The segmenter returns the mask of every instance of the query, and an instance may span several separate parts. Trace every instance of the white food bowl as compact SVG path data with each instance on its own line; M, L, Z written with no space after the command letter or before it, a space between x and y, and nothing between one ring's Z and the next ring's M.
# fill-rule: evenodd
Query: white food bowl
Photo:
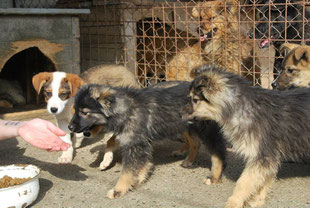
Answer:
M0 178L6 175L15 178L26 178L31 177L31 179L21 184L8 187L4 188L0 188L0 208L5 208L9 207L22 208L29 206L33 202L35 201L38 195L39 191L39 182L38 178L40 171L39 167L32 165L23 164L19 165L0 166Z

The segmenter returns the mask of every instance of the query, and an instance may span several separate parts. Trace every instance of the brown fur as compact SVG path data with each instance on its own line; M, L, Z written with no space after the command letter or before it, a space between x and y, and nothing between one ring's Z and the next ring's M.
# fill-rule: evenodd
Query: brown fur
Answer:
M187 47L181 51L176 55L173 58L168 64L166 70L166 77L168 81L171 80L179 80L190 81L190 75L191 69L195 68L201 65L206 63L202 55L202 47L200 42L196 43L192 46Z
M74 96L77 92L80 86L84 85L84 82L78 75L74 74L67 74L67 77L62 81L67 82L68 82L70 87L71 95L72 96Z
M138 88L140 87L138 83L134 74L125 67L120 65L100 65L90 68L81 74L80 76L86 83L99 84L103 84L109 86L129 86L133 87Z
M195 160L198 154L200 146L200 142L198 138L192 137L187 133L189 132L184 132L183 134L185 141L184 145L183 145L179 150L172 152L172 156L182 156L186 154L188 151L188 155L186 158L182 163L181 166L186 168L191 167L191 166Z
M39 95L40 93L42 88L45 83L49 80L51 80L52 76L53 75L49 72L42 72L36 75L32 78L32 81L34 88Z
M209 33L212 33L212 36L200 43L195 44L186 48L176 55L167 66L167 80L171 80L180 79L189 81L193 79L189 76L191 70L196 67L203 64L210 63L218 65L232 72L243 75L255 84L260 83L259 74L260 70L258 66L253 64L253 41L245 42L246 37L239 31L237 2L233 0L230 1L218 0L216 1L199 2L192 10L192 16L201 20L200 21L201 35ZM214 28L218 28L216 32L211 32Z
M33 86L37 92L39 95L41 91L41 90L45 83L46 83L52 80L53 75L53 72L42 72L33 76L32 80ZM83 85L84 83L83 81L78 75L74 74L67 73L66 76L66 78L62 81L69 84L71 93L70 92L70 97L73 97L76 93L79 87ZM60 91L59 93L61 93Z
M272 86L277 89L280 90L288 89L294 87L310 87L310 46L294 44L290 43L286 43L281 45L281 51L286 53L283 63L283 70L277 79L273 82Z
M166 68L167 63L181 50L198 42L197 38L191 34L187 31L183 31L179 29L172 25L165 24L154 20L149 22L144 21L144 26L138 27L137 54L137 74L139 82L144 86L148 86L165 80Z
M149 173L153 166L151 162L147 163L142 167L141 167L139 171L138 176L133 175L131 172L128 172L123 170L119 179L116 185L113 189L108 192L107 196L109 199L113 199L118 198L122 196L130 190L136 186L140 185L142 182L146 181L147 177L148 177Z

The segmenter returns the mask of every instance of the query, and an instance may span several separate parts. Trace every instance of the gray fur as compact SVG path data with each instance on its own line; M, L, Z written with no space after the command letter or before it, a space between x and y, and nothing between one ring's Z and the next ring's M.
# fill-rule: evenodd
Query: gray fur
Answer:
M184 138L182 134L187 130L191 136L199 136L201 140L207 144L208 149L222 160L225 158L225 146L217 124L210 121L201 121L191 124L181 119L181 112L188 100L190 82L181 82L171 87L156 88L152 87L142 89L124 88L111 88L101 85L88 85L81 88L75 97L75 113L70 123L70 128L76 132L85 131L85 129L90 128L94 125L104 125L106 131L111 131L115 133L116 137L120 144L122 155L123 170L127 170L133 172L136 176L138 171L147 163L152 160L152 154L153 150L152 146L153 142L161 141L165 139L177 139ZM83 108L91 109L90 118L79 113ZM104 92L105 96L99 95L95 92ZM92 114L97 116L91 116Z
M248 81L237 75L227 72L215 67L204 66L199 69L198 76L191 86L194 87L201 77L205 72L210 71L220 74L227 79L227 86L233 98L225 100L225 97L223 97L225 105L221 107L222 111L221 118L218 122L225 126L232 125L232 120L237 113L242 111L238 120L238 124L232 126L239 129L236 133L228 132L223 132L229 140L234 143L238 143L242 140L246 140L251 139L246 136L250 134L255 135L255 140L259 141L259 152L257 156L257 160L261 161L265 160L266 156L273 158L273 161L279 161L285 159L296 159L310 154L310 89L298 89L282 92L251 86ZM235 148L240 149L240 147Z
M264 198L256 191L265 186L270 178L275 177L282 161L289 159L294 160L310 156L310 88L303 88L285 91L280 91L270 90L252 86L248 81L238 75L227 72L214 66L206 65L197 69L195 78L192 83L190 91L192 97L198 99L192 102L192 109L187 111L187 117L191 118L195 117L199 119L213 119L221 125L224 136L233 146L233 149L246 160L246 168L237 183L234 193L227 202L226 207L242 207L244 202L257 194L264 202ZM248 195L244 195L244 190L240 187L248 187ZM256 177L255 182L251 177L252 171L256 172ZM242 183L253 180L251 186ZM204 109L198 109L198 107L204 106ZM213 109L212 113L209 112Z

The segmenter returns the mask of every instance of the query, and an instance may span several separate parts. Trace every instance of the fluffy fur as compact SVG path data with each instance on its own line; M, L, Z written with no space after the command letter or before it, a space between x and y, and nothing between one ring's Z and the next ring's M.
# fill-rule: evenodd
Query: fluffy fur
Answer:
M283 61L282 65L283 69L278 77L274 81L272 84L272 88L279 90L291 89L297 87L310 87L310 46L301 45L289 43L284 43L286 44L282 44L280 50L286 52L286 55Z
M84 82L90 84L90 83L95 84L102 84L115 87L118 86L129 86L135 88L141 88L134 74L130 70L125 67L121 65L109 64L111 65L103 64L102 65L98 65L90 68L83 72L80 76ZM84 135L91 137L97 137L104 141L105 145L103 159L99 166L99 170L104 170L109 167L113 160L113 153L118 147L118 143L115 139L114 132L106 132L102 133L102 126L96 126L89 132L84 132Z
M192 16L198 19L200 24L197 30L201 41L184 49L175 56L170 62L167 67L167 80L191 80L190 73L193 69L203 64L210 63L218 65L232 72L241 74L249 79L255 84L260 83L259 74L260 70L258 64L254 66L253 57L253 42L245 42L245 36L240 31L238 23L238 11L237 6L238 2L233 0L228 1L221 0L200 2L192 9Z
M310 13L307 8L303 8L303 6L300 2L292 0L272 0L274 1L266 0L258 0L257 3L261 6L257 6L256 11L258 17L257 20L258 22L255 26L255 32L250 32L250 37L254 37L257 39L261 39L260 47L264 48L269 47L269 45L273 44L275 48L275 52L274 73L278 74L281 70L281 65L283 59L280 52L280 47L284 42L301 43L301 41L308 45L310 44L309 37L310 39L310 26L308 22L310 18Z
M137 61L137 75L140 83L144 86L149 86L156 83L166 80L166 72L165 67L177 52L188 46L198 42L197 38L193 35L186 31L181 30L172 25L166 24L158 18L148 18L138 22L137 27L137 55L136 53Z
M117 150L119 147L119 142L115 140L115 136L113 132L106 132L104 131L102 126L100 124L99 126L95 126L91 128L89 137L100 137L106 144L104 151L105 153L103 157L103 159L99 166L99 170L104 170L108 168L112 162L114 153L113 152ZM171 156L184 156L187 152L188 154L187 159L183 161L181 165L182 167L187 168L191 167L198 153L200 146L200 141L195 138L190 136L186 133L183 134L183 135L185 143L184 144L181 148L177 150L172 152ZM149 86L151 88L167 88L175 86L180 84L183 82L177 81L171 81L169 82L162 82ZM84 130L84 134L85 136L85 132Z
M206 181L216 183L220 182L221 175L224 163L225 151L225 145L219 132L219 128L216 123L209 121L201 121L190 125L186 122L182 120L180 114L182 109L188 101L188 96L189 82L183 82L178 85L166 88L155 88L151 87L142 89L122 88L113 88L102 85L88 85L81 88L75 98L75 113L68 128L75 132L82 132L91 128L97 125L103 126L104 131L113 131L121 149L123 169L120 177L115 187L108 192L107 198L116 198L121 196L134 187L145 181L152 166L151 162L153 149L152 146L153 142L162 141L166 139L182 139L184 134L202 141L207 145L211 155L212 166L211 170L212 174L212 178Z
M197 69L195 79L190 87L191 104L183 118L190 119L212 119L218 122L222 128L223 135L233 146L233 150L245 159L246 166L237 182L233 193L226 203L226 208L241 208L247 203L253 207L257 207L263 205L269 188L279 169L282 161L288 159L297 160L301 157L310 156L310 88L301 88L293 90L281 91L269 90L258 87L253 87L244 79L236 75L212 66L203 66Z
M110 86L128 86L138 88L140 87L138 83L134 74L125 67L121 65L97 65L84 71L80 76L86 84L87 83L98 84L102 84Z

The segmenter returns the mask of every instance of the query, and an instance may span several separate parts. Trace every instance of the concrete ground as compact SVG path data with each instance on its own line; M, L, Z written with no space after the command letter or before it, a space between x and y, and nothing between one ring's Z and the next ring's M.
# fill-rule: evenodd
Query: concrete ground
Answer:
M114 186L120 174L121 168L119 151L115 155L115 162L111 168L105 171L99 171L98 167L102 156L103 143L94 139L86 139L81 148L76 150L76 154L72 164L62 165L57 164L57 157L61 154L56 152L49 152L37 149L28 144L19 138L0 141L0 165L6 165L20 163L34 164L41 168L39 196L31 207L36 208L46 207L51 208L91 207L96 208L102 207L119 208L144 207L153 208L157 207L170 208L197 208L201 207L216 208L223 207L227 198L231 195L236 182L245 164L232 153L228 153L228 164L224 172L222 184L209 186L203 184L205 177L210 174L210 159L208 154L202 146L193 168L184 170L180 165L183 158L175 158L170 156L170 152L183 145L178 142L169 142L155 145L154 157L155 169L149 180L138 188L119 199L110 200L105 197L107 192ZM310 164L284 163L272 187L264 208L310 208Z

